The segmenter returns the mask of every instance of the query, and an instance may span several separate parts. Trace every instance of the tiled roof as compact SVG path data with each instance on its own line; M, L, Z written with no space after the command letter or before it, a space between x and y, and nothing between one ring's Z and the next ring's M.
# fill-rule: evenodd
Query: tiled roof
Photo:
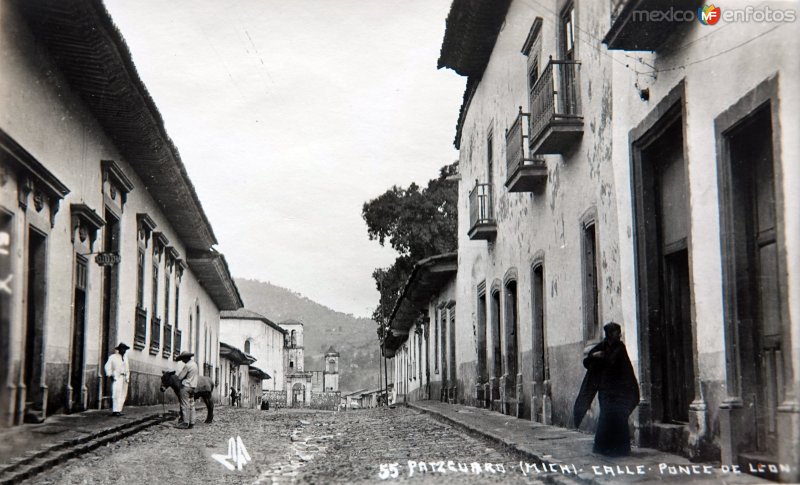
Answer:
M262 380L271 379L270 375L259 368L252 365L249 368L249 374L254 376L254 377L262 379Z
M438 62L438 68L446 67L452 69L462 76L481 76L489 60L499 32L511 2L510 0L454 0L446 20L446 28Z
M160 206L171 225L188 249L205 250L218 243L176 147L166 132L161 115L136 70L126 43L100 0L37 0L28 2L17 2L32 31L42 41L73 89L78 93L127 161L146 185L146 189Z
M408 333L433 295L437 292L451 279L457 274L457 252L451 252L422 259L416 263L391 314L389 335L384 339L384 347L387 357L393 357L395 352L408 338Z
M488 63L501 27L511 2L510 0L454 0L446 20L446 28L438 62L438 68L450 68L459 74L468 78L457 122L454 146L459 149L463 124L471 99Z
M251 319L257 319L259 320L266 319L266 317L258 313L248 309L244 308L240 308L236 310L229 310L220 312L221 318L228 318Z
M239 365L252 365L257 359L251 355L244 352L236 347L235 347L224 342L219 342L219 353L221 358L225 358Z
M114 24L101 0L36 0L15 2L33 33L49 53L73 90L78 94L124 158L144 183L144 188L155 201L189 254L186 261L220 310L242 307L242 302L223 256L211 248L218 243L177 149L166 132L163 120L152 98L138 75L126 43Z
M223 255L211 249L207 251L192 251L187 256L187 264L203 288L209 295L220 310L235 310L242 307L243 303L237 287L231 275L226 261Z
M279 331L284 334L287 332L277 324L273 322L266 317L254 311L244 308L238 308L240 309L229 311L224 311L220 312L220 318L225 319L258 320Z

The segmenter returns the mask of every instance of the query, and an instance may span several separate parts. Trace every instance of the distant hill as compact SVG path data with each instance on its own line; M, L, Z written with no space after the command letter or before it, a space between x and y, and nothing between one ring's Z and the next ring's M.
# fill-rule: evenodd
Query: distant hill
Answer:
M379 350L375 322L370 319L357 317L333 310L291 290L262 281L235 278L246 308L262 314L276 323L289 319L295 319L304 323L305 369L310 370L322 370L324 352L332 345L340 354L340 388L343 392L378 387L378 362Z

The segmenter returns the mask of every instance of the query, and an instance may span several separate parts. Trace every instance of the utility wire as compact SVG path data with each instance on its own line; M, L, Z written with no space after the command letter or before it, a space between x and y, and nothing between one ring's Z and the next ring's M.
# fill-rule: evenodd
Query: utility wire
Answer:
M732 47L707 57L690 62L682 65L669 68L655 70L650 72L645 72L641 74L652 74L671 71L685 68L689 66L701 63L715 58L731 52L740 48L782 27L787 24L780 24Z
M578 41L582 42L592 48L628 69L634 72L637 76L641 74L654 74L676 70L700 63L728 53L741 47L781 27L786 24L780 24L745 41L735 46L708 57L690 62L682 65L663 69L658 69L640 59L623 52L625 56L652 69L651 71L642 72L638 71L615 57L602 47L602 40L585 30L575 23L574 28L597 42L597 45L589 42L582 35L578 37ZM683 44L666 49L658 54L671 54L681 52L689 46L695 43L708 38L734 23L727 23L715 29L711 33ZM558 13L546 6L537 0L522 0L527 7L533 10L533 7L528 2L534 2L543 10L557 17ZM762 2L757 8L766 4L768 2Z
M575 29L598 42L598 45L592 44L581 35L577 36L577 40L596 50L601 54L605 55L622 66L634 72L637 72L627 64L609 53L602 46L602 40L596 37L587 31L578 26L577 22L573 24ZM536 0L523 0L522 3L526 5L529 9L536 11L533 6L529 4L529 1L536 3L541 9L553 15L557 18L560 17L558 13Z

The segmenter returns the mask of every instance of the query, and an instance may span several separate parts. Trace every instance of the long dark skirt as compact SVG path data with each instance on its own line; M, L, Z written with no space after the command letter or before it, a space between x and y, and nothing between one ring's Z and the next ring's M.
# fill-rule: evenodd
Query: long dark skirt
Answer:
M631 450L630 443L630 434L628 424L628 417L630 413L629 406L616 397L600 390L599 395L600 413L594 443L593 452L609 456L622 456L629 455Z

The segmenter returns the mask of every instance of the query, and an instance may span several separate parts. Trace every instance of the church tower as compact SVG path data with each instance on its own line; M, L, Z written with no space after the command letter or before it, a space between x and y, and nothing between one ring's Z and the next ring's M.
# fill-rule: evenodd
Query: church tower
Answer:
M323 379L324 391L329 392L339 392L339 374L338 372L339 354L331 345L325 354L325 368L323 374Z
M304 372L304 356L303 333L303 324L296 320L287 320L278 324L285 330L285 357L284 368L287 373L300 372Z

